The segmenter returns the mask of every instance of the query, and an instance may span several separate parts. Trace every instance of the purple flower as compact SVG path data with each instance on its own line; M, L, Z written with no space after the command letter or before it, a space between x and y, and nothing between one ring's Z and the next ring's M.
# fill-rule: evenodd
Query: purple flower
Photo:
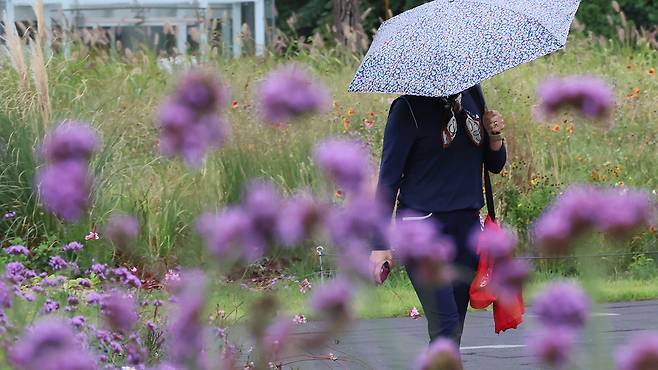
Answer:
M97 368L93 359L76 341L75 334L67 323L58 318L48 316L38 320L26 331L10 350L9 357L11 363L22 369L29 370L93 370Z
M138 316L135 309L133 300L128 296L117 291L113 291L103 296L101 300L101 311L106 321L114 331L128 332L138 320Z
M471 242L474 251L483 252L487 253L492 258L496 260L511 256L518 242L517 237L513 234L511 230L494 226L485 226L484 230L473 233Z
M71 295L67 298L67 304L71 306L77 306L79 303L79 299L77 296Z
M579 236L594 228L616 237L622 237L643 226L649 226L654 222L656 213L655 203L646 192L636 190L577 185L570 187L554 201L537 221L533 227L533 235L545 254L563 254L569 251L572 241Z
M60 306L58 302L51 299L47 299L44 304L43 307L43 313L48 314L58 310Z
M324 207L316 202L310 194L300 193L289 199L283 207L281 214L285 216L278 218L276 227L277 237L280 242L287 246L293 246L301 244L305 239L309 237L312 233L323 220L323 216L325 212Z
M104 233L106 238L112 242L116 246L120 248L127 248L136 240L139 234L139 223L134 217L120 214L114 214L109 219L106 224Z
M49 260L49 266L55 271L67 268L68 264L67 263L64 259L59 256L51 256Z
M76 328L78 329L82 328L85 322L86 322L86 318L83 316L76 316L70 319L70 324Z
M270 124L280 124L305 114L329 111L331 100L331 96L324 84L314 80L304 68L294 64L289 64L273 71L259 84L256 94L256 100L263 118Z
M23 281L27 279L35 276L34 272L24 267L23 263L17 262L10 262L5 265L5 278L11 282L15 284L19 284L23 282Z
M356 244L369 245L374 241L383 241L386 237L386 231L390 223L390 217L385 216L382 205L375 198L365 194L359 194L350 199L344 207L333 209L330 214L327 220L327 228L335 246L350 246Z
M264 240L271 240L273 236L282 205L281 196L270 182L254 181L247 186L246 192L244 198L244 209L248 214L251 220L253 231L259 233Z
M102 297L99 293L95 292L89 292L86 297L86 301L88 305L99 304L102 298Z
M71 251L76 252L81 250L84 248L83 244L80 243L76 241L73 241L73 242L66 244L62 246L62 251L67 252L67 251Z
M268 358L272 361L278 359L290 341L293 333L295 324L290 317L282 317L277 319L265 329L262 340L264 351L268 354Z
M1 281L0 282L0 310L1 312L3 308L11 308L12 304L12 293L10 289Z
M454 342L446 338L436 338L425 351L423 351L417 359L414 369L419 370L462 370L462 364L459 350Z
M206 301L206 279L202 272L197 270L193 270L182 273L182 279L180 289L176 296L178 303L175 311L170 321L169 332L168 354L171 361L177 364L194 364L198 359L199 354L203 348L203 312Z
M654 332L648 332L635 337L631 342L626 345L621 347L617 352L615 358L618 370L647 370L658 369L658 333Z
M122 283L122 284L136 288L141 288L141 281L138 277L133 274L125 267L120 267L111 270L112 275Z
M106 278L107 266L106 264L97 263L93 263L95 264L92 264L89 270L89 272L96 275L100 278L104 280Z
M3 217L6 220L8 220L15 217L16 216L16 212L14 211L9 211L5 213Z
M66 278L64 276L58 275L56 276L48 277L44 278L41 282L41 285L47 287L57 287L62 285L66 282Z
M191 71L180 77L175 94L175 99L182 104L196 111L213 111L220 110L227 106L229 93L228 89L225 88L215 75L198 71Z
M150 320L147 320L146 325L148 329L152 332L156 332L158 328L157 325Z
M40 169L36 178L37 189L46 209L53 213L58 217L71 222L78 221L82 216L88 204L91 183L91 179L88 173L87 166L84 162L76 161L64 161L48 165Z
M157 123L161 133L159 145L161 153L166 156L181 156L189 166L196 167L202 162L208 150L220 147L228 133L228 125L223 118L207 114L200 117L187 107L175 102L167 101L160 107Z
M204 240L210 252L222 261L233 262L239 260L252 261L261 257L265 253L266 242L260 233L254 231L252 220L248 213L241 208L235 207L230 207L217 214L211 213L204 214L200 217L197 223L197 230L199 234Z
M571 76L567 77L555 77L547 79L539 86L537 93L539 100L539 112L540 118L553 116L558 110L565 108L575 108L584 116L591 119L605 119L610 117L615 104L615 97L611 88L608 83L598 78L591 76Z
M552 327L561 325L573 328L580 328L584 326L589 317L590 303L590 299L582 289L574 283L570 282L556 282L548 284L535 299L533 307L540 320L544 325Z
M350 191L357 192L363 189L369 172L369 154L361 142L353 140L333 138L325 140L316 146L314 157L316 162L320 169L340 187Z
M497 262L494 266L491 281L491 287L496 293L501 303L506 304L513 304L515 300L522 292L523 287L529 276L530 268L527 261L521 260L509 259Z
M565 368L570 362L572 355L572 351L575 341L575 334L573 329L568 328L561 326L549 327L543 329L536 333L529 345L530 352L543 363L557 369Z
M438 232L436 227L430 220L411 220L411 217L418 217L413 214L406 214L393 227L389 235L390 245L402 263L415 263L421 279L427 282L449 282L451 272L449 266L455 255L455 247L452 241Z
M346 280L341 278L337 278L316 289L310 301L311 307L331 319L331 321L338 322L344 321L350 319L352 315L351 313L352 285Z
M29 255L29 251L25 246L19 245L14 245L7 247L5 250L5 252L11 255L17 255L21 254L27 256Z
M41 150L42 155L46 162L51 163L70 161L78 161L84 163L90 160L92 154L98 150L99 146L97 135L95 130L85 123L71 122L66 122L61 124L45 137Z
M82 287L86 288L90 288L92 285L91 281L90 280L85 278L82 278L78 280L78 284Z

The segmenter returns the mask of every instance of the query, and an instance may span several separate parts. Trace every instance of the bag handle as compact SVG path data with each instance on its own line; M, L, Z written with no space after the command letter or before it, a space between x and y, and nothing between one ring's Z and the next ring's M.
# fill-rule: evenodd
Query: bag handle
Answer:
M496 221L495 204L493 196L493 192L491 180L489 172L483 164L483 173L485 193L486 204L488 215L492 220L492 221ZM473 88L475 91L475 96L478 100L483 109L483 112L486 111L486 102L480 84L476 84Z

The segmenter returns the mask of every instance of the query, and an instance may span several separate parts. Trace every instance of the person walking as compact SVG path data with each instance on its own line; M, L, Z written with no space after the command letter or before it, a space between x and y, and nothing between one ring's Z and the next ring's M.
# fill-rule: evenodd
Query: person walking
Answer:
M444 235L452 238L456 249L454 264L457 274L451 283L440 285L423 281L416 273L416 266L408 263L405 268L424 310L428 323L430 342L440 337L452 338L459 346L469 301L469 288L477 270L478 258L469 242L471 234L481 228L479 212L484 205L483 188L483 169L495 173L500 173L506 162L507 155L503 135L505 121L498 111L485 111L485 102L479 84L460 93L447 97L432 97L404 95L395 100L391 105L384 135L377 194L384 204L388 213L397 210L396 222L408 222L429 221ZM393 259L387 246L379 244L371 254L371 259L376 266ZM408 212L413 212L417 217L399 217Z

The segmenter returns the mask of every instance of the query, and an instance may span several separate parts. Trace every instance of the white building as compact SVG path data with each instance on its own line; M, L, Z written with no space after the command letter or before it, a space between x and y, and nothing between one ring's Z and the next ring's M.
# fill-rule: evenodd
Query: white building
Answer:
M214 41L236 56L242 54L240 36L244 25L249 26L254 50L257 55L263 54L266 46L268 30L273 29L275 12L274 0L43 0L44 4L47 28L51 29L55 26L62 29L104 28L113 43L119 38L124 46L130 46L132 42L151 42L165 39L163 30L167 24L175 33L175 43L177 51L184 52L190 44L198 42L202 48L209 42L208 35L218 36ZM33 22L37 19L32 8L34 0L0 0L0 9L5 11L10 22L29 21ZM189 34L193 28L199 36L198 40L192 41ZM208 32L208 26L215 26L214 32ZM151 36L160 33L160 38Z

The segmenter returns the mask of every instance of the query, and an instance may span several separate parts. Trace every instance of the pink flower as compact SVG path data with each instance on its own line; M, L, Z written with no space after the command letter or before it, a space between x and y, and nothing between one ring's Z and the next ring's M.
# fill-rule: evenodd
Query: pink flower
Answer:
M523 260L507 259L508 260L498 261L494 266L491 281L491 287L503 304L508 303L513 304L518 296L522 291L523 287L528 279L530 268L527 262Z
M446 338L436 338L425 351L423 351L417 359L414 369L417 370L462 370L461 358L459 350L454 342Z
M548 284L535 299L533 307L540 320L544 325L552 327L557 326L565 326L571 328L582 328L588 320L591 301L581 287L574 283L562 281Z
M93 231L90 231L89 234L88 234L84 237L85 241L95 240L99 240L100 238L98 233Z
M312 286L310 282L306 277L302 282L299 283L299 289L302 294L304 294L308 292L311 288Z
M421 316L419 312L416 307L412 307L412 308L409 312L409 317L415 320L420 318Z
M632 341L618 350L615 357L618 370L649 370L658 369L658 332L648 332L635 337Z
M303 324L307 323L307 320L305 316L301 314L298 314L294 316L292 321L297 324Z
M558 369L562 369L568 365L572 356L573 348L575 340L574 330L569 328L559 326L557 327L548 327L540 331L533 337L529 347L530 352L543 363Z
M584 116L591 119L604 119L609 117L612 113L615 103L615 97L611 87L608 83L596 77L590 76L570 76L566 77L555 77L547 79L540 85L537 92L540 102L539 110L538 111L540 118L553 116L558 110L564 108L575 108Z

